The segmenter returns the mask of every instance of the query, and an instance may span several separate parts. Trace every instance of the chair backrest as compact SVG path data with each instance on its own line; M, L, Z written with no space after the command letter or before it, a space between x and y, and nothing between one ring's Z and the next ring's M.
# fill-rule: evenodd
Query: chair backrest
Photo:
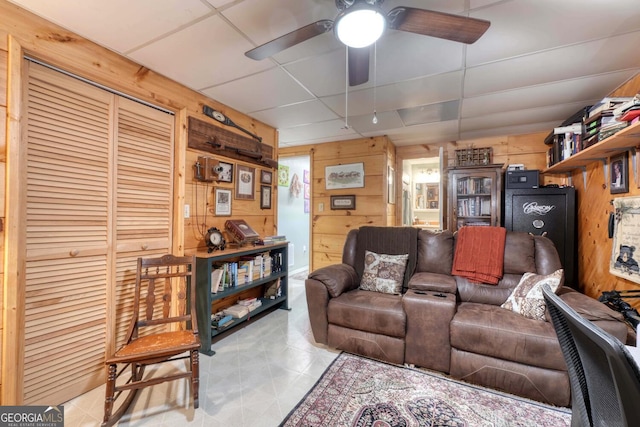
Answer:
M568 369L571 384L573 415L572 426L580 425L589 426L635 426L640 418L640 369L622 342L582 317L545 285L543 293Z
M195 256L178 257L169 254L158 258L138 258L136 274L136 285L132 320L127 337L127 342L142 335L164 331L168 331L171 324L179 324L186 322L188 328L197 334L197 322L195 304Z

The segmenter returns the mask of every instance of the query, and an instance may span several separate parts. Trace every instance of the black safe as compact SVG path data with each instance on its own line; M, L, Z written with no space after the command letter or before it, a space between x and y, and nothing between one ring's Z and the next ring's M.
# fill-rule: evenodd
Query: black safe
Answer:
M543 188L511 189L505 189L505 226L507 230L527 232L536 235L546 235L555 245L565 272L565 285L578 289L577 264L577 258L576 193L575 188L571 187L555 188Z
M505 189L524 189L537 188L539 185L539 170L507 170L505 178Z

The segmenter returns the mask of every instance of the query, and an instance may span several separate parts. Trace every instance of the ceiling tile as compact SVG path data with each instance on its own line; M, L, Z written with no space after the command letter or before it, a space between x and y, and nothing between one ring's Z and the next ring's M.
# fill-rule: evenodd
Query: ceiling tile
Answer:
M12 2L31 11L80 35L119 52L125 52L176 29L213 11L199 0L138 0L134 1L124 0L112 0L108 1L96 0L59 0L53 1L31 0L13 0Z
M541 85L532 86L467 98L462 102L462 117L473 117L516 110L548 106L558 102L567 103L580 101L588 105L588 102L602 98L602 94L610 93L621 82L631 77L634 73L630 71L623 71L586 77Z
M449 121L458 119L459 115L459 100L455 100L441 103L431 104L398 110L401 119L405 126L411 126L421 124L431 123L443 121Z
M596 0L565 0L559 1L520 0L501 2L473 13L473 17L491 20L491 25L483 37L467 49L467 65L471 66L507 58L512 58L525 54L598 39L640 30L640 11L637 0L617 0L613 3L608 1Z
M397 112L393 111L388 111L390 112L377 113L376 116L378 120L377 124L373 124L373 113L353 117L349 117L349 125L357 132L366 136L380 136L385 134L389 129L405 127Z
M475 96L496 91L501 91L524 86L529 86L619 70L636 69L640 68L640 55L629 55L640 42L640 32L636 32L603 40L546 51L539 53L515 58L508 61L501 61L481 66L468 68L466 74L464 90L465 96Z
M338 116L318 100L313 100L280 107L254 112L250 114L259 120L276 128L284 128L313 123L313 122L330 120L339 118Z
M352 128L345 129L345 122L342 120L333 120L329 121L288 128L280 129L279 132L280 140L284 143L294 143L298 141L310 140L319 141L330 138L339 137L346 139L356 134Z
M401 146L421 144L438 143L450 141L455 141L459 139L458 127L459 125L457 120L452 121L433 123L395 129L390 129L387 134L396 146Z
M257 62L245 57L242 52L251 48L250 44L218 16L212 16L165 38L159 40L133 52L129 56L140 63L166 76L197 90L239 78L265 69L274 65L269 63Z
M292 104L312 99L312 96L284 71L278 67L224 84L204 90L205 94L242 112L259 111L282 105Z

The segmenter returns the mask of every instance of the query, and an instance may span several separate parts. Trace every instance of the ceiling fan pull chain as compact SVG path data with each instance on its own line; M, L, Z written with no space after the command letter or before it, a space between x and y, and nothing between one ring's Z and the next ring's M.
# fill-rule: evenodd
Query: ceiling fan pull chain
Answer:
M374 99L373 104L373 116L372 123L377 125L378 121L376 108L377 98L377 43L378 42L374 43L374 80L373 85L374 83L373 94Z
M346 54L345 59L346 64L345 69L346 69L345 76L345 129L349 129L348 120L348 98L349 76L349 47L345 45L345 50Z

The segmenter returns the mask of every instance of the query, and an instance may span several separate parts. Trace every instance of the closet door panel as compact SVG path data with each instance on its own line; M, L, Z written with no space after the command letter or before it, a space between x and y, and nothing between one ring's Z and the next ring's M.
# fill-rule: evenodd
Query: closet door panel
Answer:
M104 357L107 307L109 208L109 168L112 134L110 123L113 95L92 86L30 62L27 95L27 183L25 325L24 404L58 404L100 384L104 379Z
M116 196L115 219L116 223L115 312L115 347L121 345L125 341L129 318L131 317L136 263L137 257L151 257L160 256L171 252L171 236L173 193L173 141L174 137L173 116L127 99L119 98L117 106L116 165Z

